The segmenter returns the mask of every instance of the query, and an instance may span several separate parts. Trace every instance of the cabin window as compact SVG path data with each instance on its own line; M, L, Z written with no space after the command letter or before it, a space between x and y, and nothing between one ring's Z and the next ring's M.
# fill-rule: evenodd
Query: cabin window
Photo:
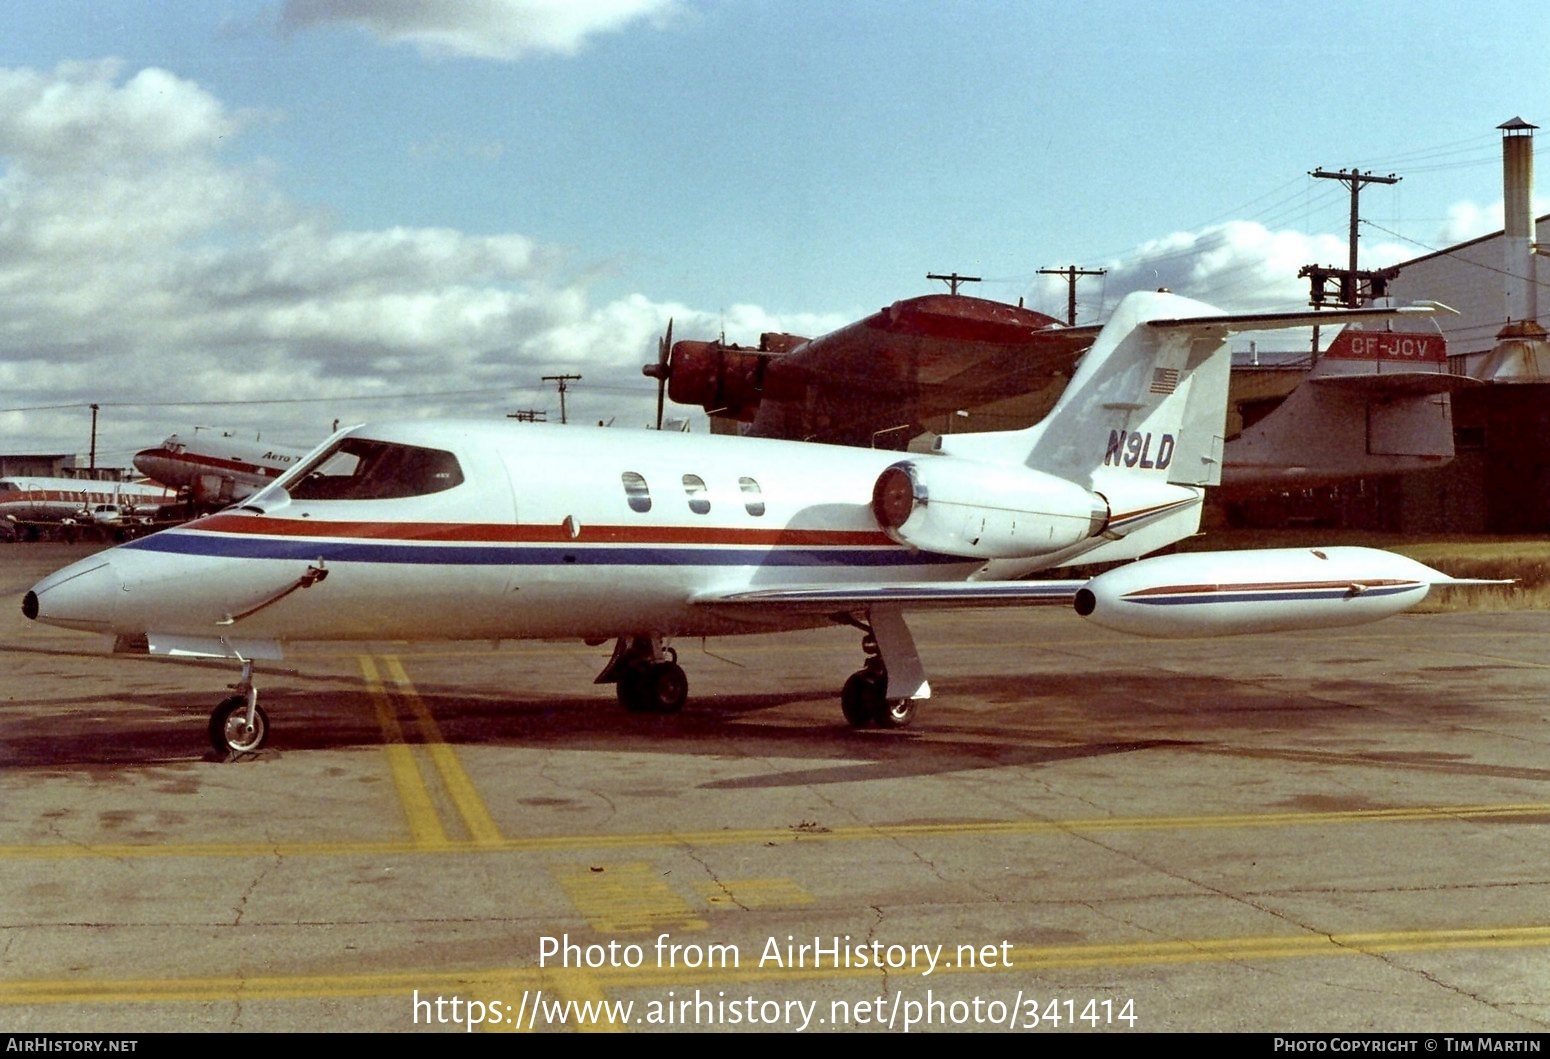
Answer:
M710 502L708 498L706 485L703 479L697 475L685 474L682 478L683 485L688 499L688 504L691 511L696 514L707 514L710 510Z
M355 437L346 437L335 446L318 456L296 476L288 491L293 498L303 500L399 499L433 494L450 489L462 483L464 479L456 456L446 451Z
M639 473L626 471L622 473L621 478L629 507L635 512L644 513L649 512L651 508L651 500L648 485L645 478Z
M744 500L745 509L749 515L757 517L764 515L766 509L759 483L751 477L739 477L739 484Z

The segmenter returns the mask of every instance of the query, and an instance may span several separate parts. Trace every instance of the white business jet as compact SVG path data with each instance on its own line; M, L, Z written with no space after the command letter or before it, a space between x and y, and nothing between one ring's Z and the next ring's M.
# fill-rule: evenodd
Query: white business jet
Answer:
M1136 558L1197 532L1204 489L1219 480L1232 332L1430 311L1430 307L1228 317L1199 302L1161 292L1131 294L1119 305L1048 418L1027 430L943 437L935 453L919 456L779 440L584 429L521 423L408 422L347 428L243 505L86 558L37 583L22 602L28 618L144 643L155 654L226 657L242 664L242 679L210 717L211 742L223 753L255 751L269 732L253 680L253 661L280 657L282 642L310 640L576 638L617 644L598 681L616 683L619 701L630 710L675 711L685 703L688 685L669 639L844 624L862 631L865 664L843 684L841 708L850 725L904 726L930 690L904 615L913 609L1064 603L1103 626L1149 635L1205 635L1366 622L1408 608L1449 577L1411 560L1372 549L1287 550L1167 556L1129 564L1087 581L1011 581L1043 569Z

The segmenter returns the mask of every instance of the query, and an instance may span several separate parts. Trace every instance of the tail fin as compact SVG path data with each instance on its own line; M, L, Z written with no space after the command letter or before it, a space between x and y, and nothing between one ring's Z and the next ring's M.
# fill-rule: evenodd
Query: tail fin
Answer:
M1135 292L1124 297L1082 360L1062 396L1044 420L1024 430L943 438L942 451L992 462L1018 463L1086 485L1130 479L1184 486L1213 486L1220 482L1231 358L1225 339L1233 333L1328 324L1353 319L1380 319L1434 311L1436 306L1224 315L1205 303L1164 292Z
M1439 467L1454 457L1450 393L1482 383L1447 371L1445 340L1435 332L1356 331L1347 327L1334 340L1307 378L1272 411L1228 443L1224 487L1248 492L1278 485L1309 486L1351 477L1388 474Z

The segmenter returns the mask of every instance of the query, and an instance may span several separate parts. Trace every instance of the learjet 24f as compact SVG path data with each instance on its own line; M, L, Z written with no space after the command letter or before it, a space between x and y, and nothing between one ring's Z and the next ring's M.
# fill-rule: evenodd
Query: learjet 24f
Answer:
M210 718L216 750L238 754L263 746L269 726L253 680L253 661L279 658L283 641L572 638L617 643L597 682L616 682L619 701L631 711L675 711L686 701L687 681L668 642L674 637L779 631L838 623L861 630L865 664L844 683L840 706L850 725L904 726L930 690L904 614L916 609L1063 603L1102 626L1146 635L1185 636L1321 627L1370 621L1405 609L1451 578L1405 557L1364 548L1180 554L1129 563L1086 581L1019 581L1039 570L1136 558L1197 532L1204 488L1219 481L1232 332L1430 311L1432 307L1234 316L1165 292L1126 296L1047 418L1027 430L943 437L934 453L919 456L780 440L569 428L539 424L414 422L348 428L241 505L86 558L40 581L23 599L25 616L54 625L108 634L156 654L224 657L241 663L242 678Z

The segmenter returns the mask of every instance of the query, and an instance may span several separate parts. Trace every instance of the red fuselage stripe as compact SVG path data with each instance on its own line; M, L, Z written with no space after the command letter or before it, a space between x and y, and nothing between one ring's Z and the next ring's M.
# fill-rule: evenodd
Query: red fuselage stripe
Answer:
M573 538L562 525L330 521L217 514L188 524L185 529L232 534L273 536L487 543L563 543L575 540L588 543L653 544L722 544L776 546L803 545L864 546L895 546L884 533L873 531L830 531L779 529L763 530L719 527L583 525L578 536Z

